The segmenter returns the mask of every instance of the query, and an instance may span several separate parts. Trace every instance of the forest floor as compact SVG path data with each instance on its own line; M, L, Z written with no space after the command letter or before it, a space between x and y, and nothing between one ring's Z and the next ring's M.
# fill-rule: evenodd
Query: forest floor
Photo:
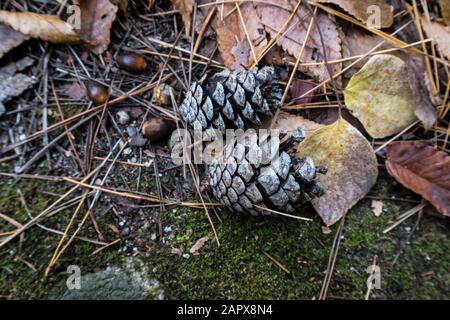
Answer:
M0 296L4 298L58 298L66 291L67 269L69 265L78 265L83 273L97 272L109 266L121 265L128 256L138 257L146 266L147 277L159 280L166 298L191 299L313 299L319 295L335 232L324 234L318 217L310 209L304 215L313 218L312 223L283 218L263 218L243 216L221 211L222 222L216 225L221 247L214 242L210 226L203 211L169 206L164 212L158 208L142 208L143 214L158 218L161 224L164 240L146 248L126 243L119 243L93 255L98 246L80 240L74 242L46 279L43 274L60 237L36 227L26 232L23 242L19 240L0 249ZM384 202L383 213L378 217L371 211L371 199L363 200L347 214L336 264L327 297L331 299L363 299L366 293L367 271L376 255L381 274L381 288L372 290L371 299L444 299L448 297L450 285L449 254L447 249L450 245L449 226L443 219L423 215L415 228L417 218L411 218L384 235L383 230L395 221L397 216L415 205L418 197L398 186L387 174L383 174L370 195ZM18 188L30 202L28 206L34 213L44 209L52 202L53 197L39 190L58 191L58 184L49 186L47 182L37 181L16 183L6 178L1 178L0 207L14 213L13 219L26 221L28 217L18 194ZM141 234L152 231L142 226L141 218L132 213L122 218L118 218L103 203L94 210L101 226L123 222L122 229L131 228ZM65 226L69 215L60 214L45 222L52 226ZM188 251L196 241L205 236L210 238L196 256ZM81 235L95 238L95 230L90 227L83 230ZM283 265L285 271L274 263L267 254ZM180 248L181 256L173 252L171 248ZM154 295L145 295L151 299Z

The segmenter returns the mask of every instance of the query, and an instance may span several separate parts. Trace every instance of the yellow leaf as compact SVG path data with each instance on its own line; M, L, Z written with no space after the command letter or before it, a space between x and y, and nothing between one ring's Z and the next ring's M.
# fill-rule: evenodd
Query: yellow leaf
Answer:
M416 121L417 119L414 112L413 97L411 89L408 80L408 71L406 63L401 59L392 55L383 54L374 56L367 62L363 68L352 77L348 85L344 91L346 105L353 115L359 119L368 133L374 138L382 138L393 135L401 131Z
M376 156L370 144L360 132L343 119L338 119L335 123L318 129L306 138L298 147L297 156L301 157L310 156L318 166L324 166L329 169L326 175L318 175L317 179L325 187L326 193L321 197L313 200L312 204L327 226L334 224L351 208L368 193L377 180L378 170Z

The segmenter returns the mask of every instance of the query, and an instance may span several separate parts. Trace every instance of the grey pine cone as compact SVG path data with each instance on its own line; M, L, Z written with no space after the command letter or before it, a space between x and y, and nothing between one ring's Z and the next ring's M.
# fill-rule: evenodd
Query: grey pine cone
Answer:
M211 128L220 130L222 132L229 128L239 128L245 130L249 124L260 125L261 121L258 114L271 115L268 101L264 95L264 88L272 83L275 72L273 66L266 66L260 69L256 68L249 71L245 70L239 72L226 70L215 74L203 85L204 81L194 82L185 97L179 108L180 113L183 119L191 126L196 129L207 130Z
M223 153L208 166L209 182L216 199L238 212L244 212L253 215L274 215L269 209L284 212L293 212L299 207L308 203L314 198L323 196L324 190L320 183L315 180L317 173L325 173L324 168L316 168L313 160L308 157L296 159L285 151L280 151L280 139L269 135L269 140L253 144L249 147L241 140L237 139L225 147Z

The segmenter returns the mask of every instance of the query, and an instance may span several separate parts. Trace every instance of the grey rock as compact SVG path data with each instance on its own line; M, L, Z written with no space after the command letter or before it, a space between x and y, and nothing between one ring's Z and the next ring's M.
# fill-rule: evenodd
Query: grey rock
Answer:
M139 134L132 136L132 137L129 142L130 146L135 147L143 147L147 143L147 139L140 134Z
M116 113L117 121L120 123L118 124L124 125L128 124L130 120L130 116L129 116L128 112L124 111L125 110L121 110Z
M165 294L159 281L148 276L150 273L146 265L140 260L136 258L127 258L123 265L109 267L99 272L82 274L80 282L81 289L66 290L60 298L62 300L100 300L104 299L113 300L137 300L148 299L161 300L165 299Z

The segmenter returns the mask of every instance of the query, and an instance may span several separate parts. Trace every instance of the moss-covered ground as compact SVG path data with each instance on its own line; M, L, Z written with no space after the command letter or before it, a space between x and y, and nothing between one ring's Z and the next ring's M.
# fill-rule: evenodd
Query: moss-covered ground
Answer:
M303 216L313 218L312 222L299 221L287 218L254 218L220 211L221 223L215 223L221 246L216 245L209 223L202 210L173 207L164 212L153 211L164 226L171 226L174 231L173 239L149 248L141 257L148 265L152 277L159 278L168 298L193 299L316 299L320 291L337 225L332 227L332 232L326 235L322 232L320 220L311 210L304 212ZM419 200L416 196L395 185L389 177L383 175L370 195L383 199L384 211L380 217L376 217L370 208L371 200L363 200L349 212L346 219L336 264L328 293L329 299L363 299L366 291L367 270L376 254L381 272L381 289L372 291L371 299L442 299L450 297L450 252L449 222L426 214L422 216L418 229L409 237L418 217L412 217L387 234L381 232L393 223L398 215L417 204L406 200ZM67 276L66 269L69 264L79 264L84 272L91 272L119 262L124 258L114 245L91 257L97 246L77 240L63 256L46 279L43 274L60 237L35 227L27 231L23 243L19 238L0 249L0 298L42 298L57 297ZM40 190L62 194L65 185L35 180L21 181L15 184L12 179L1 177L0 182L0 212L6 214L23 223L29 219L16 190L21 189L31 211L36 214L48 206L56 198ZM171 253L172 248L179 248L186 253L197 240L205 235L210 238L198 255L180 256ZM45 224L56 229L63 230L74 208L45 220ZM115 216L99 207L96 215L100 224L115 223ZM81 235L95 237L95 232L90 223ZM14 229L9 225L0 221L0 232ZM290 272L285 271L268 258L267 254L274 258ZM403 200L391 200L393 195Z

